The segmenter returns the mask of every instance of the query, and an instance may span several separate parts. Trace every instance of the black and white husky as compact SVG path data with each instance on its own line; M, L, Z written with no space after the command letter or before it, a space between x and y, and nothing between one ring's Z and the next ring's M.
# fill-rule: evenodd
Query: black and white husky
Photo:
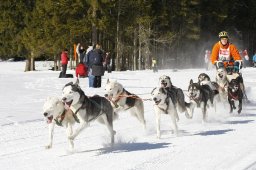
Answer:
M188 108L190 104L186 102L185 101L185 97L183 92L182 89L178 88L172 84L171 79L169 76L163 75L159 78L160 87L162 87L166 89L168 93L168 96L171 97L172 100L176 108L180 113L185 112L186 117L190 119L191 118L192 118L189 112Z
M119 82L115 81L111 81L108 79L106 84L105 87L105 97L110 101L115 113L119 113L126 110L130 112L132 116L134 116L137 118L139 122L143 124L144 130L146 127L146 122L144 116L144 106L143 101L141 98L136 95L131 93L124 89L124 87Z
M75 122L75 120L73 116L73 112L70 110L68 109L67 111L64 107L64 105L60 99L56 97L48 97L45 102L43 108L43 114L46 119L49 126L49 141L47 145L46 144L46 149L48 149L52 148L53 138L55 124L56 125L62 126L67 129L66 130L67 136L69 136L73 134L72 126ZM73 150L74 146L73 140L69 139L68 140L70 150Z
M235 101L238 101L239 102L238 107L238 113L240 114L242 110L242 104L243 94L240 84L239 80L235 79L233 79L229 82L228 89L228 99L230 106L230 113L232 113L234 108L235 109L236 109L235 105Z
M198 84L203 85L208 85L212 90L213 91L218 91L218 84L210 79L209 75L208 75L205 73L201 73L200 75L199 73L198 80Z
M86 96L83 91L80 87L77 80L77 82L75 83L71 82L65 85L62 91L62 101L71 109L80 125L73 133L73 134L69 136L69 139L74 140L77 135L85 128L88 126L91 121L96 120L97 120L105 125L109 131L111 138L111 144L115 143L114 142L114 138L115 132L113 129L113 120L114 114L113 109L109 101L104 97L99 96L97 95L90 97Z
M161 114L166 114L170 116L171 117L172 125L173 123L174 132L177 136L178 130L177 121L179 120L179 116L178 115L177 110L172 99L168 94L168 92L166 88L160 87L156 87L158 88L154 88L151 93L152 99L154 102L154 107L156 118L156 124L157 138L160 138L161 135L160 130L160 118Z
M193 116L194 108L197 107L202 109L203 118L203 121L206 121L207 108L210 106L213 106L214 94L211 88L207 85L201 85L198 83L194 83L192 79L191 78L190 83L188 88L188 92L191 103L190 104L190 109Z

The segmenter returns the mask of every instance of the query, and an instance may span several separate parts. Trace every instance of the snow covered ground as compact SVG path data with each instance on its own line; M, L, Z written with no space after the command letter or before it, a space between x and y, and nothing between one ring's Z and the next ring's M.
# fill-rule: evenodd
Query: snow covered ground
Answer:
M116 142L113 147L109 146L109 136L105 127L95 121L90 127L84 130L75 140L75 150L73 154L69 152L64 128L56 127L54 137L53 148L49 150L44 149L48 139L48 127L43 117L42 106L48 96L61 96L62 87L67 83L76 79L61 79L57 78L60 73L48 70L49 63L43 62L36 62L37 71L24 73L25 62L0 62L0 79L1 83L0 94L0 169L7 170L63 170L67 169L78 170L88 169L93 170L129 170L160 169L165 170L169 169L182 170L231 170L256 169L256 68L246 68L242 70L248 97L251 102L244 105L241 115L228 113L230 108L219 103L217 113L210 109L208 116L208 122L203 124L201 111L197 109L192 120L187 119L184 114L180 114L180 119L178 123L179 133L178 137L171 133L170 124L171 122L169 116L163 115L161 121L161 139L156 139L155 118L153 107L153 102L149 100L152 89L158 85L158 78L162 75L167 75L171 77L173 84L181 88L186 92L190 79L197 80L197 76L203 72L207 73L214 81L215 71L206 71L202 69L186 69L175 72L171 70L161 70L155 74L151 70L141 71L131 71L106 73L102 80L103 87L98 89L88 88L88 78L80 79L80 84L86 95L90 96L95 94L104 95L104 88L107 78L114 79L123 84L128 91L135 93L145 100L145 116L147 123L147 127L145 131L141 124L127 113L120 114L119 119L114 122L114 128L117 132L115 138ZM73 70L67 71L74 74Z

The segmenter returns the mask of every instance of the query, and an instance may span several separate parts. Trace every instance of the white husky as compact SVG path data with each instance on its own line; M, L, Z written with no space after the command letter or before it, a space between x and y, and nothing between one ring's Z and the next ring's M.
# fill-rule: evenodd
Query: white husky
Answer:
M49 142L46 146L46 149L48 149L52 148L53 138L54 128L56 124L57 124L66 128L67 136L70 136L72 133L72 126L75 122L75 120L73 117L73 112L70 110L65 110L64 105L60 99L56 97L48 97L45 102L43 108L43 114L46 119L48 124L49 124ZM72 140L68 139L70 149L72 150L74 148L74 144Z
M216 77L216 81L219 86L218 90L221 102L227 102L228 94L228 87L229 83L227 77L227 73L225 69L223 68L219 68L218 70L217 68Z
M161 87L160 88L158 87L159 88L154 88L152 92L151 91L152 98L155 104L154 103L154 108L156 116L156 121L157 127L156 125L157 134L157 138L160 138L161 134L160 133L160 116L161 114L165 114L170 115L174 128L174 132L177 136L178 131L178 127L176 122L180 119L179 118L176 107L175 107L174 103L171 98L171 97L168 96L168 92L165 88Z
M116 81L110 81L108 78L105 88L105 97L107 97L110 101L115 113L119 113L119 112L127 110L134 116L143 124L144 128L146 127L146 122L144 118L144 106L143 102L141 98L131 93L124 89L122 85Z

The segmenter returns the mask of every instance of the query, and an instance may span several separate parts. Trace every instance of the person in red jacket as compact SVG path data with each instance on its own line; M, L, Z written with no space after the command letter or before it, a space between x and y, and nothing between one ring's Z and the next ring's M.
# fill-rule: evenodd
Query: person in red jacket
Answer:
M63 52L62 50L61 58L62 70L62 77L65 78L66 76L66 72L69 58L68 57L68 50L66 49L65 48Z
M80 63L77 65L76 70L76 77L80 76L78 77L83 78L84 78L88 76L87 69L83 62L81 60Z

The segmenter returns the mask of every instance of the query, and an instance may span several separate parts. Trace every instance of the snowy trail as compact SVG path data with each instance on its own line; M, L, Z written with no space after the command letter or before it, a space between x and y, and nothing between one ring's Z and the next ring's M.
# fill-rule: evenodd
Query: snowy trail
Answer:
M144 132L142 125L128 113L119 114L119 119L114 122L114 128L117 132L115 138L116 142L113 147L109 147L109 136L105 127L95 122L81 133L75 141L75 149L74 153L67 151L67 140L64 128L56 127L54 134L53 148L49 150L44 149L48 139L48 126L43 119L42 110L43 103L48 96L60 96L63 85L73 79L57 79L58 73L50 71L24 73L17 69L0 75L0 81L4 83L1 87L0 120L0 161L1 169L12 170L36 170L91 169L103 169L134 170L146 169L151 170L155 169L196 170L230 170L256 169L256 140L255 136L256 132L256 79L254 69L245 69L243 74L250 103L244 105L241 116L235 112L231 115L220 103L216 114L213 109L209 110L208 122L202 125L202 112L196 108L193 120L186 119L185 114L180 114L179 129L179 135L175 136L172 132L170 126L170 118L164 114L161 118L161 139L156 139L155 118L152 101L144 100L145 110L145 118L147 122L147 128ZM174 72L167 70L161 70L154 75L151 70L131 72L116 72L104 75L102 85L109 78L117 79L130 91L139 95L144 99L149 99L151 90L157 86L159 76L165 74L171 76L174 85L186 90L190 79L196 79L199 74L206 71L199 69L190 69ZM89 89L87 79L81 79L80 83L83 89L88 96L95 94L104 95L104 88L96 89ZM214 77L213 70L206 73ZM0 62L0 70L7 67L2 67ZM7 73L14 77L8 78Z

